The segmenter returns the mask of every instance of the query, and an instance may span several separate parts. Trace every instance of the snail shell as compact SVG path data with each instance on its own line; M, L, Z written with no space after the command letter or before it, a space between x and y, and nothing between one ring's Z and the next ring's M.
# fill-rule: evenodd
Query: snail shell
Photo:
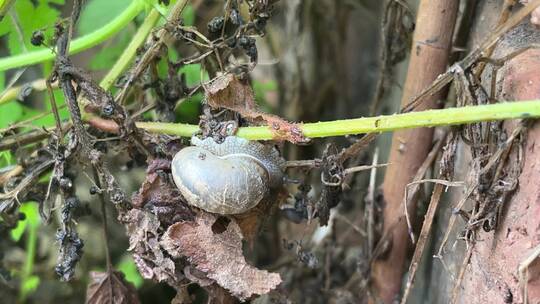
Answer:
M266 197L270 190L282 186L284 161L280 156L278 151L271 146L229 135L220 145L211 138L202 140L197 137L192 137L192 146L180 150L174 157L171 165L173 180L188 203L209 212L221 214L237 214L245 212L258 204L262 199Z

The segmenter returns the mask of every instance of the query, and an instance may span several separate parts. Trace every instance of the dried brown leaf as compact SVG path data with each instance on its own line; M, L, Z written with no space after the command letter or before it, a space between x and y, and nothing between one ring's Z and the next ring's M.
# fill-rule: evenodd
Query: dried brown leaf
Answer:
M232 74L224 74L226 75L219 76L212 80L209 86L205 87L206 91L205 91L208 104L214 108L225 108L233 110L240 110L247 111L256 110L256 106L253 92L249 86L241 81Z
M287 140L293 143L301 143L309 141L303 134L298 124L288 122L280 117L263 112L257 109L252 89L248 84L240 80L234 74L227 74L215 78L205 89L207 103L214 108L225 108L237 112L245 118L257 124L265 123L272 131L276 140Z
M206 213L200 213L193 222L179 222L171 226L164 235L161 244L174 258L184 257L209 278L215 280L217 284L229 291L232 295L242 300L247 299L254 295L266 294L282 282L279 274L257 269L247 263L242 253L242 236L239 226L233 221L228 222L225 230L220 229L217 234L212 229L217 219L213 215Z
M123 274L121 272L113 271L108 271L106 272L90 272L91 281L87 288L86 303L89 304L104 304L102 303L129 304L140 303L137 297L136 291L133 285L124 280Z
M126 225L130 245L128 250L132 252L135 263L144 279L154 279L160 282L165 281L174 283L178 282L182 279L177 276L175 272L176 268L175 263L169 257L165 256L158 240L160 236L158 229L160 229L160 223L157 216L151 213L137 209L132 209L121 219Z

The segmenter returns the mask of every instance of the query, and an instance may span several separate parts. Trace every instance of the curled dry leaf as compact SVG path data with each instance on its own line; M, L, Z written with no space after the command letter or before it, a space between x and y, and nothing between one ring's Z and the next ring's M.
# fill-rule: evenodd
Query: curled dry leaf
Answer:
M90 275L91 281L87 288L86 303L91 304L111 303L120 304L133 304L140 303L137 297L137 293L133 285L123 279L124 277L122 273L115 271L109 271L105 272L91 272Z
M169 283L174 283L179 282L181 278L178 278L175 274L176 267L174 262L168 257L164 255L163 250L160 246L158 241L159 235L158 231L160 223L156 215L137 209L132 209L124 215L121 220L125 223L129 237L129 241L130 247L127 249L132 252L135 263L143 278L148 279L154 279L161 282L165 281Z
M219 285L227 290L234 296L241 300L247 299L254 295L266 294L281 283L280 275L255 268L247 263L242 253L242 236L239 226L233 221L225 222L226 226L213 215L206 213L200 213L193 222L179 222L171 226L164 235L160 243L170 255L176 258L184 257L201 272L205 273L207 277L214 280ZM221 227L212 227L219 222Z
M272 131L276 140L286 140L295 143L304 143L309 140L303 134L298 124L288 122L280 117L263 112L257 109L252 89L248 84L240 80L234 74L225 74L214 79L209 85L205 87L205 91L206 99L209 105L214 108L225 108L237 112L245 118L255 123L266 123Z

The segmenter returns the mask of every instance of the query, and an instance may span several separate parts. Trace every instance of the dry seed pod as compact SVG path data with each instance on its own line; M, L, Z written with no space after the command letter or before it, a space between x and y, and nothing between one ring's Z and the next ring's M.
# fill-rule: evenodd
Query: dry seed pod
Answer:
M191 138L193 146L182 149L174 157L171 165L173 180L188 203L209 212L221 214L237 214L245 212L255 206L269 193L270 189L279 187L283 181L283 169L284 161L274 147L254 141L250 141L234 136L229 136L220 144L216 143L212 138L200 139L196 137Z

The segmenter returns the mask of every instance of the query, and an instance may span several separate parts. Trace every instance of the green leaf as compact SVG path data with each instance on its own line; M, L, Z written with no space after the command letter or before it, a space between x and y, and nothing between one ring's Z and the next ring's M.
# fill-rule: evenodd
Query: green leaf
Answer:
M176 117L177 121L187 123L197 123L200 110L201 104L203 97L202 93L197 93L181 103L176 109ZM179 72L185 74L186 82L188 86L192 87L196 86L209 79L208 75L206 71L201 71L201 64L191 64L185 66L181 68Z
M201 77L201 65L199 64L191 64L185 66L181 68L179 72L185 74L186 76L186 82L188 86L195 86L200 84L201 82L206 81L209 79L208 75L205 70L202 74L202 80Z
M31 275L22 282L21 291L22 295L27 295L32 293L36 290L39 285L40 281L39 277L35 275Z
M25 215L25 219L18 222L16 228L11 230L11 236L14 241L19 241L22 236L26 230L27 227L31 228L35 228L39 226L40 222L40 218L37 204L33 202L28 202L21 205L19 211Z
M7 44L11 55L23 53L23 46L22 48L21 39L28 51L39 48L30 44L30 39L34 30L39 30L48 29L51 34L52 32L52 28L60 15L58 11L49 4L63 4L64 0L41 0L37 1L25 0L18 0L12 8L12 10L15 9L18 23L19 24L23 35L20 37L18 32L14 26L12 18L4 18L0 23L0 36L7 34Z
M1 168L14 164L15 162L14 158L10 151L4 151L0 152L0 168Z
M178 122L188 123L192 123L194 124L198 122L198 117L200 112L201 104L203 97L203 93L196 93L192 97L188 99L183 101L176 109L175 114L176 112L176 118Z
M10 231L11 237L15 242L18 242L26 230L27 222L26 220L22 220L17 223L17 227L13 229Z
M132 255L124 255L121 260L118 264L116 268L117 269L124 274L125 278L127 281L132 283L137 288L141 287L144 282L144 280L141 276L131 256Z
M187 5L181 15L186 26L192 26L194 25L195 17L195 11L192 5Z
M93 70L107 70L111 68L121 55L124 51L128 45L131 39L131 32L124 30L118 34L118 37L103 47L90 61L89 67Z
M106 24L122 12L131 2L130 0L90 0L83 10L78 25L78 31L79 35L84 35L90 33Z
M3 129L16 122L22 117L23 113L23 106L17 102L13 101L0 105L0 129Z

